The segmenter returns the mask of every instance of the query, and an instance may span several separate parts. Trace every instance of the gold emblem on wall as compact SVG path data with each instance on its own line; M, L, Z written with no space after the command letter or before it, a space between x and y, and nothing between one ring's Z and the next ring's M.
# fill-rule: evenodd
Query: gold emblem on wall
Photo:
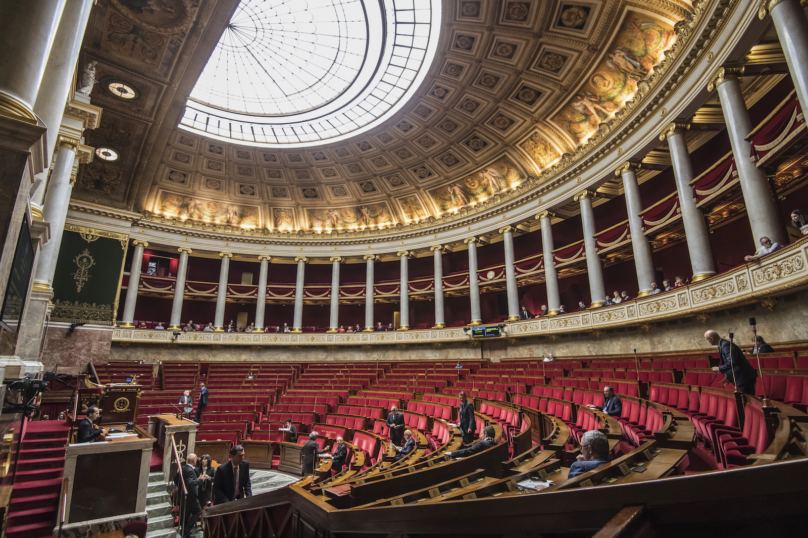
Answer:
M116 399L113 405L114 412L126 412L130 410L130 403L129 399L124 397L119 397L121 398Z
M89 243L91 243L99 239L101 237L98 235L96 235L92 233L86 232L80 232L80 236L86 241Z
M73 275L75 281L77 286L77 291L80 292L85 284L91 277L88 271L95 264L95 260L91 255L88 249L86 249L73 260L77 265L78 269Z

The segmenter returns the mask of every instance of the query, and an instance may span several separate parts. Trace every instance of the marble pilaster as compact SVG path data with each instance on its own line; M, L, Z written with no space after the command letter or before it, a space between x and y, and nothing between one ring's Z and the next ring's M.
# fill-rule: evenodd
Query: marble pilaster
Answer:
M295 261L297 264L297 270L294 307L293 325L292 332L295 333L302 333L302 314L304 293L305 271L305 265L308 261L308 258L304 257L296 257Z
M602 265L599 257L597 243L595 236L596 232L596 226L593 208L592 201L596 195L594 191L583 190L573 198L580 203L587 269L590 287L591 303L591 308L596 308L603 305L606 294L602 270Z
M258 256L260 263L259 281L258 283L256 308L255 327L259 332L263 332L264 328L264 324L266 303L266 292L268 272L268 266L271 256L265 255Z
M429 248L433 252L434 264L434 289L435 311L435 323L434 328L445 328L444 298L442 276L443 278L442 265L442 256L445 246L441 245L436 245Z
M544 266L548 313L550 315L557 315L560 307L560 296L557 272L555 266L553 250L554 250L554 243L551 226L551 220L555 215L548 211L543 211L535 216L541 223L542 244L543 250Z
M410 330L408 290L408 260L415 254L409 251L401 251L396 254L400 259L400 325L397 330Z
M651 293L651 285L654 281L654 270L650 243L644 233L644 229L641 215L642 207L638 183L636 174L639 164L626 161L618 167L614 174L622 177L626 202L631 239L638 285L638 298L645 297Z
M328 332L333 333L338 332L339 326L339 296L340 274L340 264L344 262L344 258L338 256L329 258L332 263L332 282L330 304L330 322Z
M505 270L507 294L508 314L507 321L517 321L520 319L519 310L518 286L515 271L515 256L513 244L513 235L514 227L507 226L500 229L499 233L503 234L503 239L505 258Z
M224 332L224 314L226 303L229 272L229 264L233 254L229 252L222 252L218 255L221 257L220 276L217 291L217 298L214 322L214 332Z
M168 330L176 331L181 330L181 317L184 294L185 283L189 256L192 252L192 249L185 247L179 247L178 251L180 255L179 259L175 285L175 289L173 299L169 325Z
M465 238L464 243L468 244L469 268L468 272L469 276L469 282L471 319L469 325L474 326L482 324L481 315L480 294L478 276L477 244L480 242L480 238L475 237Z
M124 305L121 327L133 327L133 323L135 311L143 258L144 250L148 245L147 241L136 240L132 242L134 247L127 289L127 292Z

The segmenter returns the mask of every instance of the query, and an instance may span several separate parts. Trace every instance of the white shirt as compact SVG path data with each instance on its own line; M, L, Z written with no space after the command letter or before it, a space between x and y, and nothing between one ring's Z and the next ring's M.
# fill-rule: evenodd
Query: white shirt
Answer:
M659 293L662 291L658 288L657 288L653 290L652 290L649 295L654 295Z
M556 360L555 358L551 358L545 357L543 360L543 362L555 362Z
M203 332L212 332L215 330L212 327L208 326L206 326L203 330Z
M164 330L164 327L160 325L159 325L155 327L155 330Z
M761 256L769 254L780 248L780 247L779 243L774 242L770 248L761 247L758 256Z
M611 299L612 303L613 304L618 304L622 302L622 299L620 298L615 298Z

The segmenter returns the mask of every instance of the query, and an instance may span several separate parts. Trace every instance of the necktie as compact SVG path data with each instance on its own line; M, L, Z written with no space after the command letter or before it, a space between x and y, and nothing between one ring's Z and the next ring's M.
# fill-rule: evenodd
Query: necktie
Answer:
M239 491L239 466L235 466L234 469L234 494L233 496L234 500L238 497Z

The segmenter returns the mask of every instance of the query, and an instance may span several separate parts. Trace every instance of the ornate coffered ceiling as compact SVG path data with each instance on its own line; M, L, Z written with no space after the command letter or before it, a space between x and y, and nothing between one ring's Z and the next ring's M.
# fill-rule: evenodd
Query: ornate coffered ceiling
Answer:
M676 39L672 26L693 11L689 2L672 0L629 1L621 0L444 0L439 48L431 70L414 98L389 123L354 138L329 145L296 149L255 147L209 139L177 127L188 95L237 4L237 0L156 0L144 6L130 0L100 0L94 9L84 46L83 61L96 60L99 82L92 94L93 103L105 108L102 126L86 135L88 145L113 147L122 155L117 162L98 162L83 166L73 195L85 201L206 223L272 230L382 228L443 216L499 200L529 181L536 186L563 155L573 153L615 115L650 77ZM116 81L135 89L135 99L121 99L108 89Z

